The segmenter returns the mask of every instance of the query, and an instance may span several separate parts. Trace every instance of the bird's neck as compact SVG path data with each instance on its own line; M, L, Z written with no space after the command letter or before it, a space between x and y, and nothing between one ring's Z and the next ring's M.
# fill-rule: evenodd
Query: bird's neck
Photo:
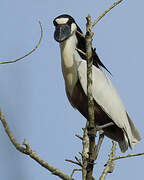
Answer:
M60 44L61 53L62 63L65 67L65 68L69 67L68 68L72 66L74 62L72 61L74 61L73 56L76 52L76 48L77 40L75 34L73 34L73 35L68 38L68 39L61 43Z
M76 83L78 78L77 75L77 66L75 56L77 52L76 49L77 40L75 34L74 34L71 36L66 40L60 44L61 54L61 58L62 62L61 60L62 70L63 76L65 81L66 89L70 95L72 95L73 89Z

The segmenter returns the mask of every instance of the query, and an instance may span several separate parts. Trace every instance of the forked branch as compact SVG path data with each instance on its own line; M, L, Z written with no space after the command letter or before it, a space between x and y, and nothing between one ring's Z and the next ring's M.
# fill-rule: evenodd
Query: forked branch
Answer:
M27 144L25 139L24 141L23 144L25 147L21 146L14 137L8 126L7 121L6 123L5 117L2 111L0 109L0 119L7 134L10 140L17 150L27 155L33 159L42 166L48 170L53 174L64 180L73 180L73 178L72 177L67 175L60 170L51 165L39 157L34 150L33 151L28 143Z

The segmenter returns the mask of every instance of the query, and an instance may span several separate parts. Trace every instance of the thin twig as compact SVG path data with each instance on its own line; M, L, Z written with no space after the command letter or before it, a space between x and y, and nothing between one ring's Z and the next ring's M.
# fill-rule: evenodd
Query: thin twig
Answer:
M78 31L77 32L78 34L84 38L85 38L85 35L81 33Z
M141 153L131 154L120 156L116 156L111 159L116 160L126 158L138 156L144 155L144 152Z
M71 160L67 159L65 159L65 161L78 165L81 167L84 166L82 164L76 161Z
M116 142L114 141L112 141L112 145L111 152L109 156L109 158L107 162L104 170L100 178L98 179L100 180L104 180L106 177L108 173L112 173L114 169L114 164L113 157L115 156L116 146Z
M75 134L75 136L81 140L83 140L83 137L79 136L81 135Z
M82 168L83 165L80 159L79 159L75 156L76 161L81 165Z
M39 22L41 33L40 38L37 45L28 53L21 57L14 60L8 61L0 62L0 64L3 64L14 63L23 59L34 52L39 46L42 40L43 35L43 31L42 26L40 20Z
M26 154L33 159L42 166L48 170L53 174L64 180L73 180L72 178L64 173L60 170L51 165L39 157L34 150L33 151L28 143L27 144L25 139L23 143L23 144L25 147L25 148L19 144L12 134L12 133L9 128L4 116L3 112L0 109L0 119L7 134L10 139L10 140L15 147L16 149L22 153Z
M70 176L71 176L71 179L72 177L76 171L82 171L82 169L73 169L73 170Z
M76 50L85 56L86 56L86 53L81 50L77 48L76 49Z
M79 153L81 156L82 158L82 153L80 151Z
M119 0L112 5L103 13L101 13L103 14L99 16L93 23L92 27L94 27L96 23L102 19L108 12L116 6L124 0Z

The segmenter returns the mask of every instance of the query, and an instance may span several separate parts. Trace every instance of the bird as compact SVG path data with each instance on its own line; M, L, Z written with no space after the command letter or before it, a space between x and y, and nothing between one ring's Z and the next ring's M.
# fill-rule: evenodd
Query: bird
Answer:
M96 53L96 49L92 48L92 56L93 60L92 71L92 94L94 102L94 115L95 125L101 126L112 122L113 125L107 127L103 129L104 135L113 140L118 142L121 152L125 152L130 146L131 150L141 139L138 131L128 114L117 91L113 85L111 81L103 70L103 68L110 73L110 72L101 61ZM76 109L88 120L88 108L87 85L87 63L85 53L81 53L79 50L86 53L86 46L85 37L82 36L82 31L75 21L73 17L67 14L62 14L53 19L53 23L55 27L54 35L54 39L58 42L60 46L61 60L62 73L64 78L66 94L69 101L72 106Z

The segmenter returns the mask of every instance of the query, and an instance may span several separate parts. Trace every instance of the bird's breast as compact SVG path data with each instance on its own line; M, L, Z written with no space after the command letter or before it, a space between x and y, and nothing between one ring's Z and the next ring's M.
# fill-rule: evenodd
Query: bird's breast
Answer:
M61 58L62 62L61 63L62 67L62 71L65 82L66 88L70 95L72 95L73 90L78 79L77 71L77 67L75 61L74 62L74 57L72 53L73 52L68 51L68 48L66 51L66 49L62 51L61 54Z

